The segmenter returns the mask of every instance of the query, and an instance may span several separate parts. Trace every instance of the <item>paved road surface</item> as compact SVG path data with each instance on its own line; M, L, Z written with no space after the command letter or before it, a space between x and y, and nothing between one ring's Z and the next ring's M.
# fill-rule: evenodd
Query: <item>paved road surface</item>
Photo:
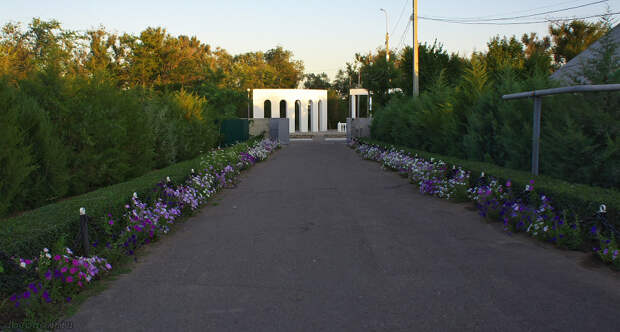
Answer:
M342 143L326 142L294 142L244 174L238 188L220 193L220 205L208 207L180 227L177 232L149 248L132 272L113 282L109 289L87 301L73 318L74 329L80 331L444 331L620 331L620 275L589 262L587 255L553 249L521 236L508 236L495 224L487 224L464 204L456 204L419 194L414 186L395 174L381 170L379 164L362 160Z

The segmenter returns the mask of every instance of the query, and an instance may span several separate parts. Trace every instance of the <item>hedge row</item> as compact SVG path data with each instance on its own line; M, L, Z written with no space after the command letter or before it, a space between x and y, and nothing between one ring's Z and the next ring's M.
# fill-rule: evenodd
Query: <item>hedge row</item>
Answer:
M500 167L493 164L481 162L464 160L423 151L394 145L371 139L360 139L360 142L385 148L394 148L410 154L429 159L436 158L450 164L459 165L472 173L470 180L473 186L482 172L503 181L510 180L514 186L526 187L531 179L535 181L535 190L552 198L555 206L560 209L571 212L586 220L592 218L599 209L601 204L605 204L607 209L607 220L620 230L620 193L616 190L571 183L541 175L535 176L527 172Z
M59 241L65 241L65 245L73 247L79 234L79 208L85 207L88 215L93 219L91 225L101 224L108 214L119 217L124 212L123 207L135 191L140 196L148 199L154 187L166 177L170 177L174 182L179 183L184 182L192 169L199 169L201 161L201 157L178 163L162 169L154 171L129 181L106 187L33 210L24 213L18 216L0 221L0 251L12 255L23 257L36 257L43 247L52 247ZM247 143L240 143L225 150L241 151L247 147ZM98 234L98 229L89 229L89 235L96 241Z

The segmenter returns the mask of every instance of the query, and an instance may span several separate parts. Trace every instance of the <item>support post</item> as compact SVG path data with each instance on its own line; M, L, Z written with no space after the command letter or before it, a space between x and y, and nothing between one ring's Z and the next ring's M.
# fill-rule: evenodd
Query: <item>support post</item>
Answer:
M417 7L418 2L417 0L413 0L413 13L411 19L412 19L413 33L413 56L412 60L413 64L413 96L415 97L419 96L419 71L418 62L419 64L418 57L418 26L417 11L418 5Z
M80 233L82 238L84 251L84 255L87 257L89 256L89 250L88 229L88 217L86 214L85 208L81 207L83 208L80 208Z
M534 99L533 128L532 153L532 175L539 175L539 150L540 132L541 110L542 99L538 96L535 96Z

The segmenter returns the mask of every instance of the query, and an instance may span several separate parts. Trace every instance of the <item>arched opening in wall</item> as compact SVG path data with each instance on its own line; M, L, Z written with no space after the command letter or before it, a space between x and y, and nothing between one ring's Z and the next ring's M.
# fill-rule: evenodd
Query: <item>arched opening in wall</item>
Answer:
M281 100L280 103L279 110L280 118L287 118L286 109L287 105L285 100Z
M319 100L318 103L318 120L317 131L321 131L322 112L323 106L322 100Z
M270 118L272 117L271 113L272 109L271 108L271 104L270 100L265 100L264 103L264 118Z
M307 121L307 125L308 131L313 131L314 128L312 128L313 106L313 101L309 99L308 104Z
M295 103L295 130L296 132L300 130L301 116L300 117L301 109L301 102L298 100L296 100Z

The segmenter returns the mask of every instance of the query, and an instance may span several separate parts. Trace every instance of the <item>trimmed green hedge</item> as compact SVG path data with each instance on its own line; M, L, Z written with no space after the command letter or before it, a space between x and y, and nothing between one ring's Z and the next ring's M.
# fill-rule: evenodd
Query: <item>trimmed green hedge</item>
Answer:
M24 213L18 216L0 221L0 251L21 257L36 257L44 247L52 247L64 237L66 246L73 247L79 232L79 207L85 207L87 214L93 219L89 224L89 236L95 241L101 230L90 227L104 221L107 215L119 216L124 213L124 205L128 203L133 193L136 192L144 201L148 201L151 193L157 184L168 176L175 182L181 183L190 175L191 169L200 170L201 157L178 163L162 169L151 172L129 181L106 187L33 210ZM247 147L247 143L240 143L225 150L240 150Z
M393 148L404 151L410 154L425 158L436 158L450 164L459 165L472 173L470 180L474 184L481 172L497 178L502 181L511 180L514 186L524 188L532 178L535 182L534 187L536 192L543 193L552 199L554 206L559 209L569 211L584 219L589 219L598 211L601 204L605 204L607 208L607 215L608 221L620 229L620 193L616 190L571 183L541 175L535 176L527 172L500 167L493 164L475 161L464 160L456 158L398 146L371 139L359 139L364 143L387 148Z

